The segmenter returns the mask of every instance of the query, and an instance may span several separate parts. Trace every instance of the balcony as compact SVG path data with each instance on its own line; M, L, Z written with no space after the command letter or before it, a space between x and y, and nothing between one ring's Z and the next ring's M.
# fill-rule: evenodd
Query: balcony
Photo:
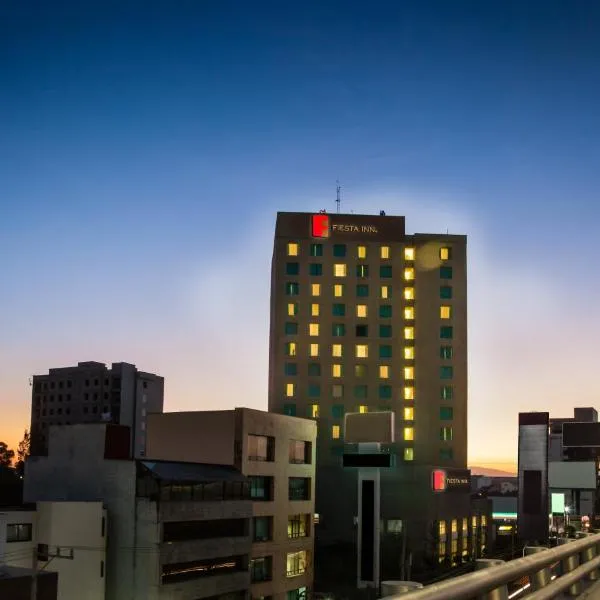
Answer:
M204 598L246 590L250 587L250 575L249 571L240 572L220 575L181 582L165 584L161 585L161 598L176 598L179 600L200 600Z

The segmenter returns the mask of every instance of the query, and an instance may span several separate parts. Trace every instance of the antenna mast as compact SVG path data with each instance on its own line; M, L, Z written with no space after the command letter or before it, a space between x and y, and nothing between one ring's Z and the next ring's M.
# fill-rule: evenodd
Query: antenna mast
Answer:
M336 180L336 196L337 214L341 213L340 212L341 196L341 187L339 183L339 180Z

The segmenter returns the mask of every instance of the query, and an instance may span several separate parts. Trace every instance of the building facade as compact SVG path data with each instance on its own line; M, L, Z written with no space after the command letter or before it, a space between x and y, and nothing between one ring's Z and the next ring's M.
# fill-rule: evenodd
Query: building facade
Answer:
M132 430L131 442L133 455L137 457L143 456L145 445L145 425L146 413L163 411L164 379L156 375L139 371L134 365L126 363L115 363L109 368L102 362L80 362L76 367L52 368L47 375L34 375L32 383L31 440L32 454L43 454L47 451L48 433L50 425L62 425L104 422L128 426Z
M236 408L236 410L164 413L148 416L147 441L147 455L149 459L179 460L230 465L240 470L250 481L253 510L251 569L251 598L271 598L275 600L299 600L312 591L314 555L313 523L315 490L314 486L316 423L311 420L284 416L246 408Z

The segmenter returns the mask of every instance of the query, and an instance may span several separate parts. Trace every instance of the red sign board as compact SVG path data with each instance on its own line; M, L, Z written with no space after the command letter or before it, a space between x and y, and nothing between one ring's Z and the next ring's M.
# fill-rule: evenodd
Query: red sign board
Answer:
M434 470L432 473L432 484L433 490L437 492L441 492L446 490L446 472L443 470Z
M311 231L313 237L318 238L329 238L330 234L330 222L329 215L320 213L312 216Z

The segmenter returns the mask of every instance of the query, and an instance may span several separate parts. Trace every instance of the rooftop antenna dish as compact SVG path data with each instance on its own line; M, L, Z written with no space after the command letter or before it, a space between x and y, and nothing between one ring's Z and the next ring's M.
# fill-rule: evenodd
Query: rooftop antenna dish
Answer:
M341 194L341 187L339 181L340 180L336 180L336 196L337 214L340 214Z

